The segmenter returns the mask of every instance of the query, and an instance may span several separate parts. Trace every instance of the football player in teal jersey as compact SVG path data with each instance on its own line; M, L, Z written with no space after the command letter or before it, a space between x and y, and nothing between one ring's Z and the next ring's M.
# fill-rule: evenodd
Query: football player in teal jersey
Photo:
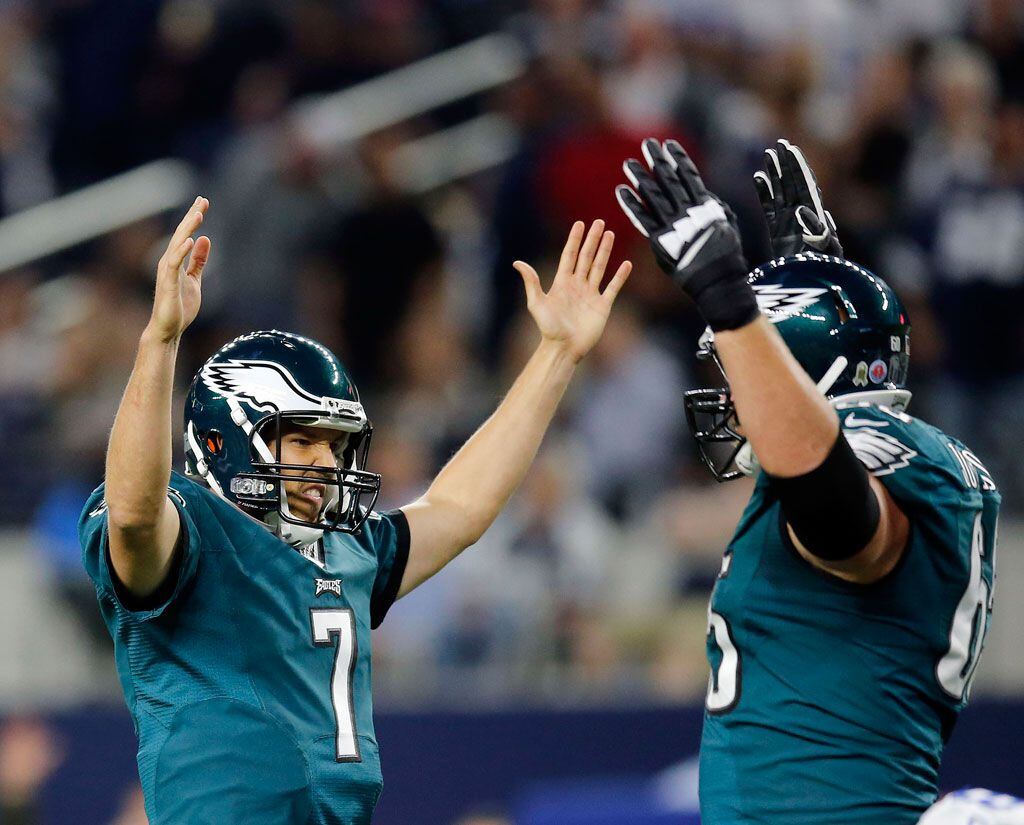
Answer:
M79 525L84 563L96 586L101 610L112 636L120 681L139 736L138 767L152 825L209 823L359 825L369 822L382 786L370 697L370 630L380 624L391 603L433 575L487 529L525 474L579 360L599 340L614 299L631 270L627 261L601 290L614 238L600 223L573 226L550 288L545 294L534 269L516 262L540 336L537 349L495 412L446 465L421 498L391 513L373 511L381 478L365 468L371 429L354 384L338 359L322 345L301 336L273 331L244 334L215 353L195 376L185 408L185 475L171 471L173 375L179 340L199 311L202 272L212 246L208 237L192 239L210 203L198 197L174 234L158 268L154 306L111 434L104 483L87 502Z
M728 385L686 394L687 414L705 461L718 480L756 474L756 487L723 559L708 612L708 653L711 669L700 754L700 804L704 825L763 823L774 825L912 825L935 800L942 747L968 697L991 612L999 493L981 462L965 445L906 413L910 323L897 296L880 278L843 258L835 227L800 149L783 140L766 152L766 170L755 175L776 259L749 272L732 212L704 185L690 158L675 141L643 143L644 163L629 159L624 168L631 185L618 187L618 200L637 228L649 238L658 263L694 301L708 324L698 355L716 363Z

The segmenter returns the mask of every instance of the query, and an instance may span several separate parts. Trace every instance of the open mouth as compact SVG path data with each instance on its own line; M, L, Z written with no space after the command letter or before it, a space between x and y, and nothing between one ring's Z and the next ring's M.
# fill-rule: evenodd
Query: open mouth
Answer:
M323 504L326 492L326 486L322 484L311 484L294 494L296 498L307 504L314 512L318 512Z

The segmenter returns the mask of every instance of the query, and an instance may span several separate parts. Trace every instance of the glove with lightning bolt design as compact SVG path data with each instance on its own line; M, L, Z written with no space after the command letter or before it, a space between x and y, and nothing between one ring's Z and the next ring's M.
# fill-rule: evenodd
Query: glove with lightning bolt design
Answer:
M693 300L713 331L736 329L755 319L760 314L754 293L747 282L748 266L742 253L740 238L734 214L719 198L707 190L694 164L678 142L670 140L662 144L650 137L641 144L646 166L633 158L624 163L624 171L632 186L620 185L615 189L618 202L635 227L649 239L658 263Z

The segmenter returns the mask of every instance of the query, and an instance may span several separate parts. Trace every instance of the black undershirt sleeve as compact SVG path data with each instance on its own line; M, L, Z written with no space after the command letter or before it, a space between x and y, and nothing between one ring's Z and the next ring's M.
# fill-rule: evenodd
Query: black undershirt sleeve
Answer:
M830 452L819 467L801 476L786 478L769 476L773 490L778 497L786 520L805 549L824 561L840 561L853 557L867 545L877 530L881 515L878 499L870 484L870 476L840 431Z
M385 616L397 597L408 561L410 545L410 535L408 522L404 512L399 509L385 514L390 517L395 526L396 532L396 542L395 555L389 576L383 590L378 597L371 599L371 629L375 629L382 623Z
M109 543L106 549L111 580L118 599L124 608L133 612L140 612L152 610L167 602L174 594L181 571L182 564L189 540L188 528L180 511L177 512L180 520L180 531L166 576L153 592L145 596L137 596L131 593L123 583L118 579L109 556Z

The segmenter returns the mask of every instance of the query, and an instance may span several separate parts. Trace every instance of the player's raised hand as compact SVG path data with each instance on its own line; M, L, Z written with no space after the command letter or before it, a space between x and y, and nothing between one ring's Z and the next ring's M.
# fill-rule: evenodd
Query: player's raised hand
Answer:
M635 227L649 240L657 262L695 302L707 322L714 331L739 328L757 317L758 309L754 294L747 282L748 267L744 258L734 214L721 200L707 189L696 167L681 145L672 139L663 143L648 137L641 146L646 165L634 159L625 160L623 170L631 185L620 185L615 189L618 202Z
M601 286L614 242L614 233L604 230L604 221L596 220L584 237L585 223L576 221L571 230L550 288L545 294L535 269L525 262L517 261L512 264L522 277L525 285L528 308L544 339L563 345L575 362L579 361L599 340L616 297L630 274L633 265L628 260L622 263L602 292Z
M211 241L206 235L193 240L192 235L200 226L209 207L209 200L201 196L194 201L174 232L163 255L158 263L154 303L149 327L163 341L176 341L197 316L201 302L201 277L211 249Z
M813 251L843 257L843 249L838 239L835 221L823 205L820 190L813 172L800 148L781 138L774 146L765 150L764 170L754 173L754 181L767 223L773 255L782 257L808 251Z

